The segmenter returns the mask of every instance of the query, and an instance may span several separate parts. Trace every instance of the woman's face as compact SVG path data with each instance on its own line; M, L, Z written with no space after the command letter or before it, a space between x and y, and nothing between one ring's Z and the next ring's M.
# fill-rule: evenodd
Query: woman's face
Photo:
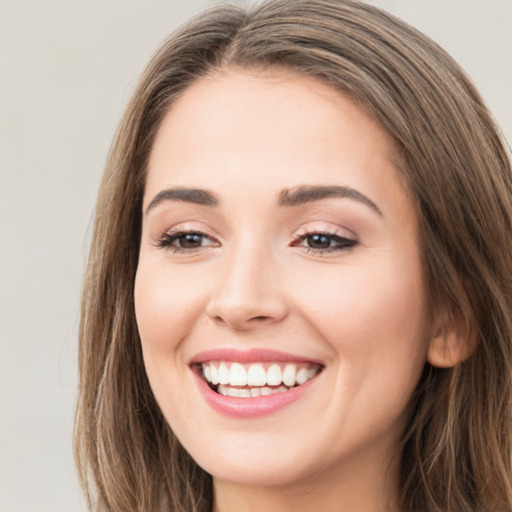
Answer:
M226 71L195 82L173 105L158 132L150 158L144 200L142 240L135 289L135 306L147 374L156 398L170 426L192 457L219 481L259 485L292 484L322 475L322 479L383 471L404 426L407 405L425 363L429 339L425 290L419 251L416 213L393 164L400 156L388 134L349 99L316 80L282 72L266 73Z

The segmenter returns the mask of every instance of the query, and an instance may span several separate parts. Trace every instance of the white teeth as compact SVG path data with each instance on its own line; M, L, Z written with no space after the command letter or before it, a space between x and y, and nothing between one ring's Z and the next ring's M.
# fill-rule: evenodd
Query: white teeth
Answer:
M226 388L227 390L227 395L231 397L240 397L240 390L236 388Z
M239 363L232 363L229 374L229 384L232 386L247 386L247 373L244 367Z
M211 377L211 383L215 385L219 383L219 376L217 367L214 365L210 365Z
M219 366L219 383L223 385L229 384L230 380L230 372L226 364L222 362Z
M273 364L268 368L267 373L267 384L270 386L277 386L281 384L282 380L282 375L280 367L276 364Z
M244 388L232 387L220 384L217 389L217 393L224 396L243 398L265 396L277 393L287 392L289 388L285 386L280 386L276 388L264 387Z
M267 374L264 369L260 364L252 364L249 368L247 375L247 384L250 386L264 386L267 382Z
M202 373L206 381L215 386L219 385L221 386L257 388L259 390L254 392L262 395L269 394L276 391L276 386L289 388L303 384L314 377L319 372L319 366L308 364L300 366L294 363L286 363L283 368L283 364L273 363L265 370L265 364L259 363L242 365L241 363L219 362L212 362L202 363ZM247 396L260 396L252 394ZM226 389L224 393L218 392L226 395Z
M309 380L316 376L319 370L319 368L317 367L312 367L308 369L308 375L307 380Z
M285 385L290 387L295 385L296 373L296 366L293 364L287 364L284 369L282 373L282 378L283 382Z
M300 368L297 372L296 377L296 383L300 385L305 383L308 379L308 369L304 368Z

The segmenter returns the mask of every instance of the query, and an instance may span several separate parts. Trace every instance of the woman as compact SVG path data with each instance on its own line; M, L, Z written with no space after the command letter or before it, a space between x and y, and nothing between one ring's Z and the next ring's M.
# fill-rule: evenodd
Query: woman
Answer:
M512 509L511 469L510 366L512 279L512 175L508 154L478 93L454 61L428 38L376 7L345 0L275 0L247 12L235 7L216 8L190 22L162 46L144 73L122 121L106 167L98 201L95 228L83 298L80 344L80 394L75 431L78 463L92 509L99 510L194 510L453 511L503 511Z

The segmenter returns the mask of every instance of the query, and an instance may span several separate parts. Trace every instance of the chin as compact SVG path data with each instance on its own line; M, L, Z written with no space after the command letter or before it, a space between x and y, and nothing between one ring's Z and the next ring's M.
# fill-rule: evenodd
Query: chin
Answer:
M197 460L200 466L213 476L213 478L219 481L226 481L237 485L251 487L261 487L284 486L292 485L307 478L306 472L302 471L294 462L288 462L285 460L277 461L270 458L264 463L260 460L252 462L235 458L232 459L226 455L220 464L216 461L207 460L203 465L201 460Z

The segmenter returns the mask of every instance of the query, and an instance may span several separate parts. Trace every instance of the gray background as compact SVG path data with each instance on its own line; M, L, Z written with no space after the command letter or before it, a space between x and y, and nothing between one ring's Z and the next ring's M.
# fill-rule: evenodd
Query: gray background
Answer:
M84 508L75 476L71 448L73 410L76 386L76 336L80 289L95 198L104 160L118 121L141 70L156 47L171 30L195 12L214 2L205 0L155 1L74 0L48 1L0 0L0 383L0 512L76 512ZM373 2L399 15L434 38L455 56L475 81L510 141L512 136L512 0L382 0Z

